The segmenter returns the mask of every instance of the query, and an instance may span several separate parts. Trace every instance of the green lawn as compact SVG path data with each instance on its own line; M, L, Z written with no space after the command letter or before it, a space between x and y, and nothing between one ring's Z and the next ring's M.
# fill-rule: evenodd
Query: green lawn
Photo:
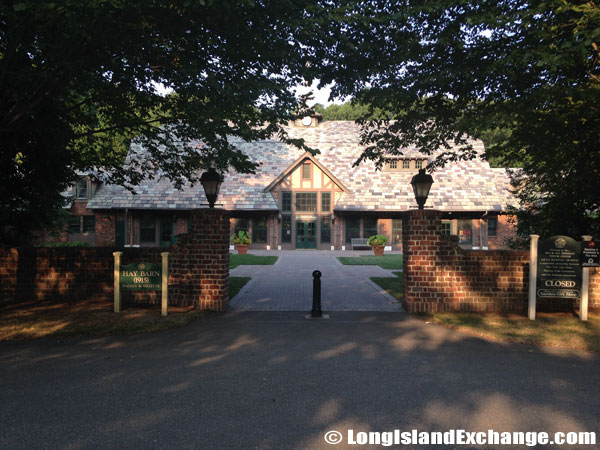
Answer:
M385 255L381 256L369 255L354 257L338 257L338 260L345 265L377 265L385 269L394 270L401 270L403 266L403 254L393 254L391 255Z
M399 301L401 301L403 295L402 276L402 272L392 272L397 277L371 277L370 279L384 289L391 295Z
M251 278L249 277L230 277L229 282L229 298L232 299L243 287L247 282L251 280Z
M261 256L249 254L241 255L236 254L232 254L230 257L230 270L240 265L273 265L277 261L278 257L276 256Z

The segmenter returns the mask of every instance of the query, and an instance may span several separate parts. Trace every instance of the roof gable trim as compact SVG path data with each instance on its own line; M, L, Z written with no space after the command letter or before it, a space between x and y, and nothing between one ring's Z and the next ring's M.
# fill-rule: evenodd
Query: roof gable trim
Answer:
M306 152L296 160L266 187L262 192L269 192L285 179L289 175L297 168L307 159L311 161L314 164L334 182L342 191L346 193L350 193L350 190L309 152Z

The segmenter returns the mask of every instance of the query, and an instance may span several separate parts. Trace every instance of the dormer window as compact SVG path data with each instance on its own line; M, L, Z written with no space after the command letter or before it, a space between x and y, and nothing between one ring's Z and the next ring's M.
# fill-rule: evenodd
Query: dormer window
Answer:
M87 177L85 177L78 180L75 186L75 198L78 199L88 199L88 181Z
M426 166L427 162L425 158L392 158L387 160L384 167L384 171L413 171L418 170Z

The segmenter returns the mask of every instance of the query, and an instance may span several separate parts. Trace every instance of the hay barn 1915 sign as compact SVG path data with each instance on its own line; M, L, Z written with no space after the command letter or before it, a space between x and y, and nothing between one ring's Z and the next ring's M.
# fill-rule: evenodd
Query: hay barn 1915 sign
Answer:
M162 269L160 265L143 262L120 266L120 274L121 290L161 290L161 285Z
M582 275L580 258L581 248L580 243L567 236L555 236L539 242L538 249L538 274L537 297L550 297L577 298L581 296L581 283Z

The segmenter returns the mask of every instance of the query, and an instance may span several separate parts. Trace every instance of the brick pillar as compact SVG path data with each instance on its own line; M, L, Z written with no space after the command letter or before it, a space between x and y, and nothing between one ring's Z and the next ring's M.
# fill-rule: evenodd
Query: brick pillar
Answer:
M441 246L441 212L433 210L410 210L403 216L402 241L404 259L403 272L403 284L404 288L403 303L404 308L410 313L415 312L435 312L443 310L443 304L447 294L439 291L436 286L438 271L441 266L440 254Z
M230 218L228 212L220 209L193 210L190 215L188 233L180 236L177 245L173 248L170 266L172 290L176 304L191 305L203 310L226 311L229 304L229 254Z

